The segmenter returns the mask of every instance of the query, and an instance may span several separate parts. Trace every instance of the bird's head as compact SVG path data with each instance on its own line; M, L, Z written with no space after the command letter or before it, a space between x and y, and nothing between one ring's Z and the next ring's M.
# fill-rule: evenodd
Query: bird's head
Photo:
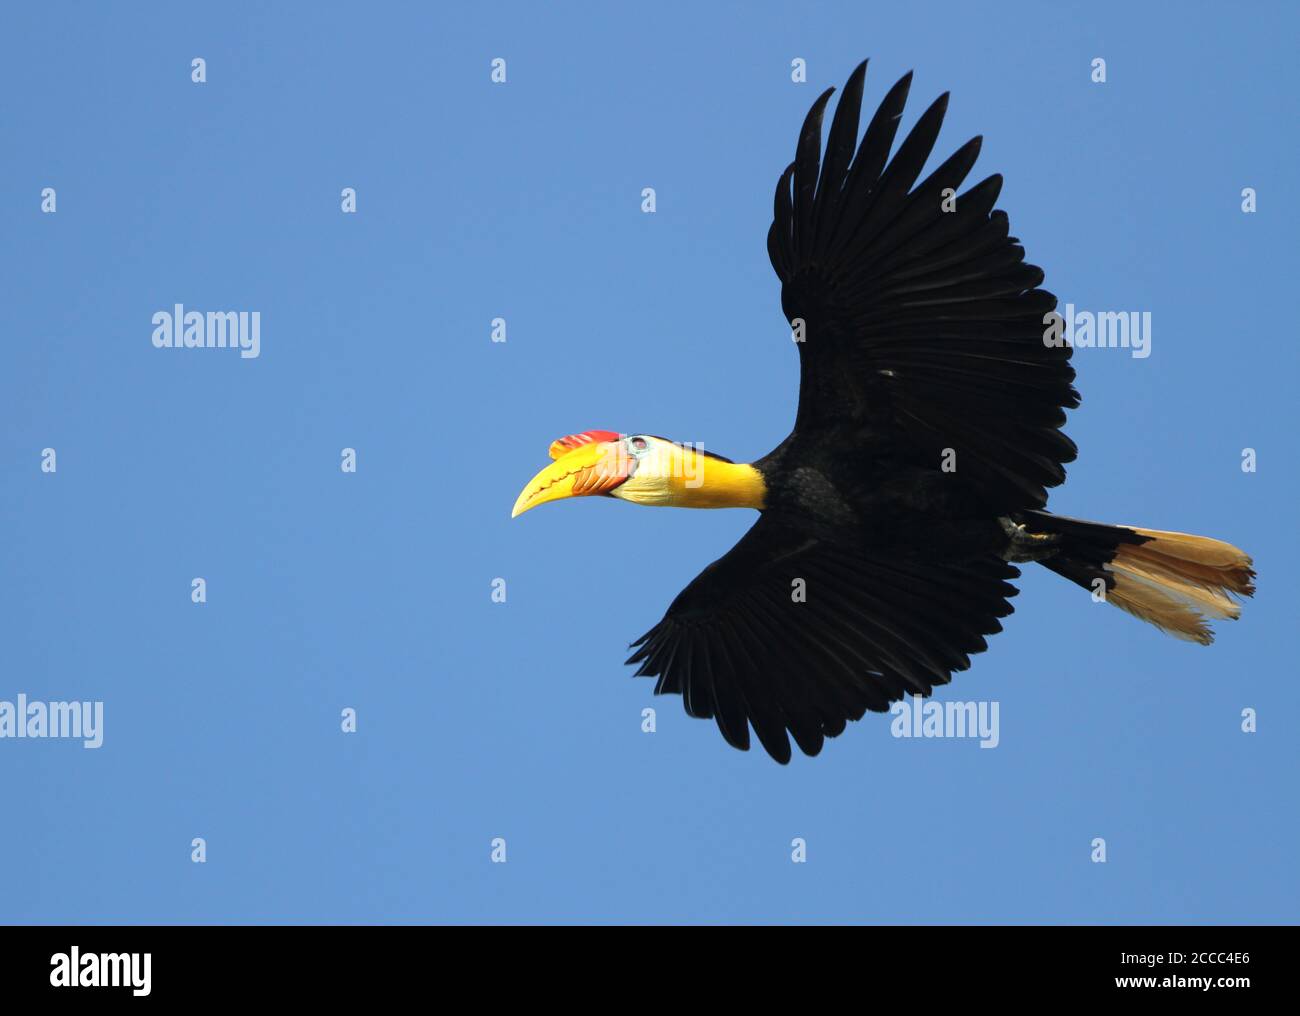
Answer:
M757 470L747 465L740 465L692 446L649 435L592 430L558 439L549 446L552 462L529 481L517 499L512 512L512 518L545 502L579 496L604 495L639 504L690 507L762 507L763 482Z

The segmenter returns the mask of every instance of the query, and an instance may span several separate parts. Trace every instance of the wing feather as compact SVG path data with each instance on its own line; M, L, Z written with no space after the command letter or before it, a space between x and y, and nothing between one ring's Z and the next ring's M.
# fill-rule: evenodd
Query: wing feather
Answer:
M689 716L713 718L727 743L746 751L751 727L765 751L779 762L789 762L791 738L805 755L818 755L825 742L870 711L880 712L905 694L927 694L970 665L970 656L986 648L986 636L1001 630L1000 618L1010 614L1016 569L994 557L958 563L901 556L893 551L814 539L764 515L729 553L708 567L678 595L662 620L634 643L630 664L640 664L636 675L657 677L656 693L681 693ZM805 581L806 598L792 597L793 579Z
M911 83L910 73L892 87L872 117L850 161L860 116L866 64L853 70L834 112L824 158L820 131L831 91L819 95L801 127L794 161L779 178L768 240L769 257L782 284L782 305L788 320L802 319L800 402L795 429L833 428L852 421L867 422L878 439L882 428L906 461L931 467L948 447L957 452L958 476L995 513L1043 506L1047 489L1062 482L1076 446L1060 432L1066 410L1079 405L1069 347L1044 344L1045 316L1056 308L1056 297L1041 288L1045 273L1025 260L1024 248L1009 232L1007 216L995 207L1003 182L996 174L957 194L978 159L983 140L973 137L917 183L934 150L949 101L946 92L928 107L890 157Z

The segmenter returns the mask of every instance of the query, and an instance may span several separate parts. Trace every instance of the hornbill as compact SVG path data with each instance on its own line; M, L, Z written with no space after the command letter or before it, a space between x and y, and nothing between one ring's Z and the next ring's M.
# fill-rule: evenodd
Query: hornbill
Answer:
M1062 431L1066 410L1079 405L1069 344L1048 341L1056 302L996 205L1003 178L994 174L951 200L975 163L982 139L975 136L918 184L947 107L946 92L925 111L890 158L912 74L893 85L857 141L866 61L848 79L821 152L822 118L833 88L820 95L803 122L793 161L779 177L767 246L800 359L800 392L793 431L773 452L745 465L661 437L593 430L558 439L550 447L551 462L521 492L512 515L564 497L600 495L640 504L704 508L747 507L762 513L743 538L677 595L663 619L632 645L637 676L657 677L655 693L681 693L688 715L714 719L727 743L748 750L751 730L778 763L791 759L790 737L810 757L852 721L910 694L927 695L969 664L1011 610L1019 563L1034 561L1174 636L1207 645L1213 640L1209 620L1239 617L1237 598L1253 594L1252 559L1232 545L1206 537L1066 518L1045 511L1048 489L1062 483L1077 446Z

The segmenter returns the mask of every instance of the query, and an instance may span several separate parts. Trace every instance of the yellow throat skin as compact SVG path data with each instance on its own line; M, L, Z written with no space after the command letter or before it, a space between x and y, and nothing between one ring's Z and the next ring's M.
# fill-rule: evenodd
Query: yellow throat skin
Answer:
M709 509L732 507L762 509L765 503L766 487L760 472L753 465L727 462L686 447L663 441L666 446L657 448L639 462L636 470L628 480L611 491L611 496L633 503L645 505Z

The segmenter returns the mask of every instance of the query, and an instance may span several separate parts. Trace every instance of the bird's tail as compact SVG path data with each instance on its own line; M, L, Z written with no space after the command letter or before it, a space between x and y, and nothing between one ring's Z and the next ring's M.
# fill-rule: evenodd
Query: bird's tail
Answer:
M1253 595L1255 574L1250 557L1232 544L1201 536L1077 520L1040 511L1026 511L1017 518L1028 533L1058 536L1055 553L1040 560L1042 564L1122 609L1176 637L1208 645L1214 640L1209 621L1239 618L1241 606L1236 599Z

